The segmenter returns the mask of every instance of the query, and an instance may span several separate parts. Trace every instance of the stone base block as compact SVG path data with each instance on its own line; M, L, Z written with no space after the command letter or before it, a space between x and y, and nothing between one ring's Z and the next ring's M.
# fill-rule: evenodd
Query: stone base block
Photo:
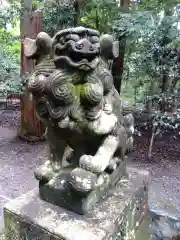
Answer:
M4 214L6 240L63 240L111 240L125 240L129 239L144 240L149 240L148 226L147 222L148 216L148 172L131 168L127 168L129 175L129 177L120 180L115 189L112 189L108 194L94 209L89 215L79 215L39 199L38 190L33 190L12 201L5 205Z
M100 176L103 176L104 182L101 186L96 187L88 193L84 195L80 194L69 186L67 179L71 179L70 174L72 170L67 168L58 176L56 178L52 179L54 183L53 184L45 183L39 184L39 195L42 200L46 201L58 206L77 213L83 215L91 212L97 202L99 202L103 196L107 193L109 189L117 183L123 177L127 176L126 170L126 166L125 161L122 161L117 168L117 169L110 174L105 173Z

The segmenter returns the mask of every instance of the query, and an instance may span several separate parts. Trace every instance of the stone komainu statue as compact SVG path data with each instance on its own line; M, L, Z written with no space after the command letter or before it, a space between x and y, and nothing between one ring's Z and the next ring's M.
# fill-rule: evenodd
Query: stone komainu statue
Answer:
M81 214L88 212L107 190L115 185L125 173L125 155L130 147L134 143L132 137L134 124L132 115L122 117L120 97L114 86L112 77L108 62L118 55L119 50L117 42L114 42L112 36L108 35L102 35L96 30L81 27L77 27L60 31L51 39L46 33L40 33L35 40L25 39L25 56L36 59L36 67L29 80L28 85L29 90L32 94L37 114L47 127L47 138L49 145L49 157L43 166L39 167L34 174L40 183L39 189L41 198L52 203L77 212ZM66 150L69 145L73 151L68 155Z

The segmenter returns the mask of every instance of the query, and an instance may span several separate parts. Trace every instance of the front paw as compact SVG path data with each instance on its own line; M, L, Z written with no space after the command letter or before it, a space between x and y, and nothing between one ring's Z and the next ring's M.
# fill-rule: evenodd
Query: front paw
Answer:
M53 165L50 161L46 161L44 165L42 165L38 168L36 170L34 174L37 180L45 182L49 182L55 175L59 169L59 166Z
M83 194L86 194L94 188L97 184L97 179L98 181L97 175L89 171L85 170L81 168L76 168L70 173L71 178L69 182L72 187L73 188L77 191Z
M87 155L83 155L80 159L79 163L80 167L88 171L90 171L94 173L99 174L103 172L109 164L109 159L107 159L103 156L95 156Z
M107 134L111 132L113 129L117 122L117 118L114 114L110 114L110 115L105 113L103 110L100 116L97 120L91 121L89 123L89 130L96 134L101 135Z

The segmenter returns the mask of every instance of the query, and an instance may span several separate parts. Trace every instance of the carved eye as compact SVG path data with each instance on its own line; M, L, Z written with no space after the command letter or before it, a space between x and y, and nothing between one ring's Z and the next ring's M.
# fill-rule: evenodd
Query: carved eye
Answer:
M74 34L70 34L66 36L66 41L71 40L75 41L75 42L79 40L80 38L78 35Z
M83 49L84 45L82 44L77 44L76 47L76 49L80 50Z
M92 46L92 44L89 48L89 51L93 51L94 50Z
M99 41L99 37L95 36L92 36L90 39L92 43L98 43Z

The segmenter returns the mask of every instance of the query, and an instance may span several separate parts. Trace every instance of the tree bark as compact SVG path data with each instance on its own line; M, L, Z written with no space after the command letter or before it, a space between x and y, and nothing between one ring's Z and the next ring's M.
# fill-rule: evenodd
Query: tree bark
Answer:
M172 80L168 75L169 73L169 69L165 70L167 71L164 71L162 78L162 92L167 92L165 91L171 90ZM164 21L162 21L162 24L166 24L166 20L167 22L166 18L168 17L171 17L173 15L174 11L174 9L173 8L169 8L167 9L163 9L165 10L164 17ZM167 31L168 32L164 33L164 37L163 41L165 46L169 43L169 40L167 40L167 36L168 36L169 29L167 27ZM168 59L167 60L168 62Z
M119 38L119 49L120 49L119 53L119 57L113 61L112 68L112 73L114 81L114 83L115 87L119 94L121 93L122 78L124 67L124 61L125 49L126 45L125 36ZM130 5L130 0L120 0L120 6L125 9L128 9Z
M171 89L172 82L170 78L169 79L169 75L168 77L165 73L163 76L162 83L162 92L165 92Z
M122 39L118 39L119 41L119 46L120 50L119 53L119 57L114 60L112 66L112 72L114 83L114 85L119 94L121 93L122 76L123 75L124 65L124 59L126 43L125 41L125 37Z
M22 12L20 21L21 37L21 74L22 78L25 74L32 72L34 68L34 64L33 60L28 60L24 55L24 51L23 42L24 38L28 37L31 38L36 38L37 34L42 30L42 14L39 12L32 12L32 0L22 0L21 5L22 3ZM42 139L44 136L45 129L44 126L39 120L36 115L36 114L32 100L32 99L25 83L25 88L22 94L21 95L21 103L20 101L21 109L21 118L20 127L18 135L22 138L27 141L36 141Z

